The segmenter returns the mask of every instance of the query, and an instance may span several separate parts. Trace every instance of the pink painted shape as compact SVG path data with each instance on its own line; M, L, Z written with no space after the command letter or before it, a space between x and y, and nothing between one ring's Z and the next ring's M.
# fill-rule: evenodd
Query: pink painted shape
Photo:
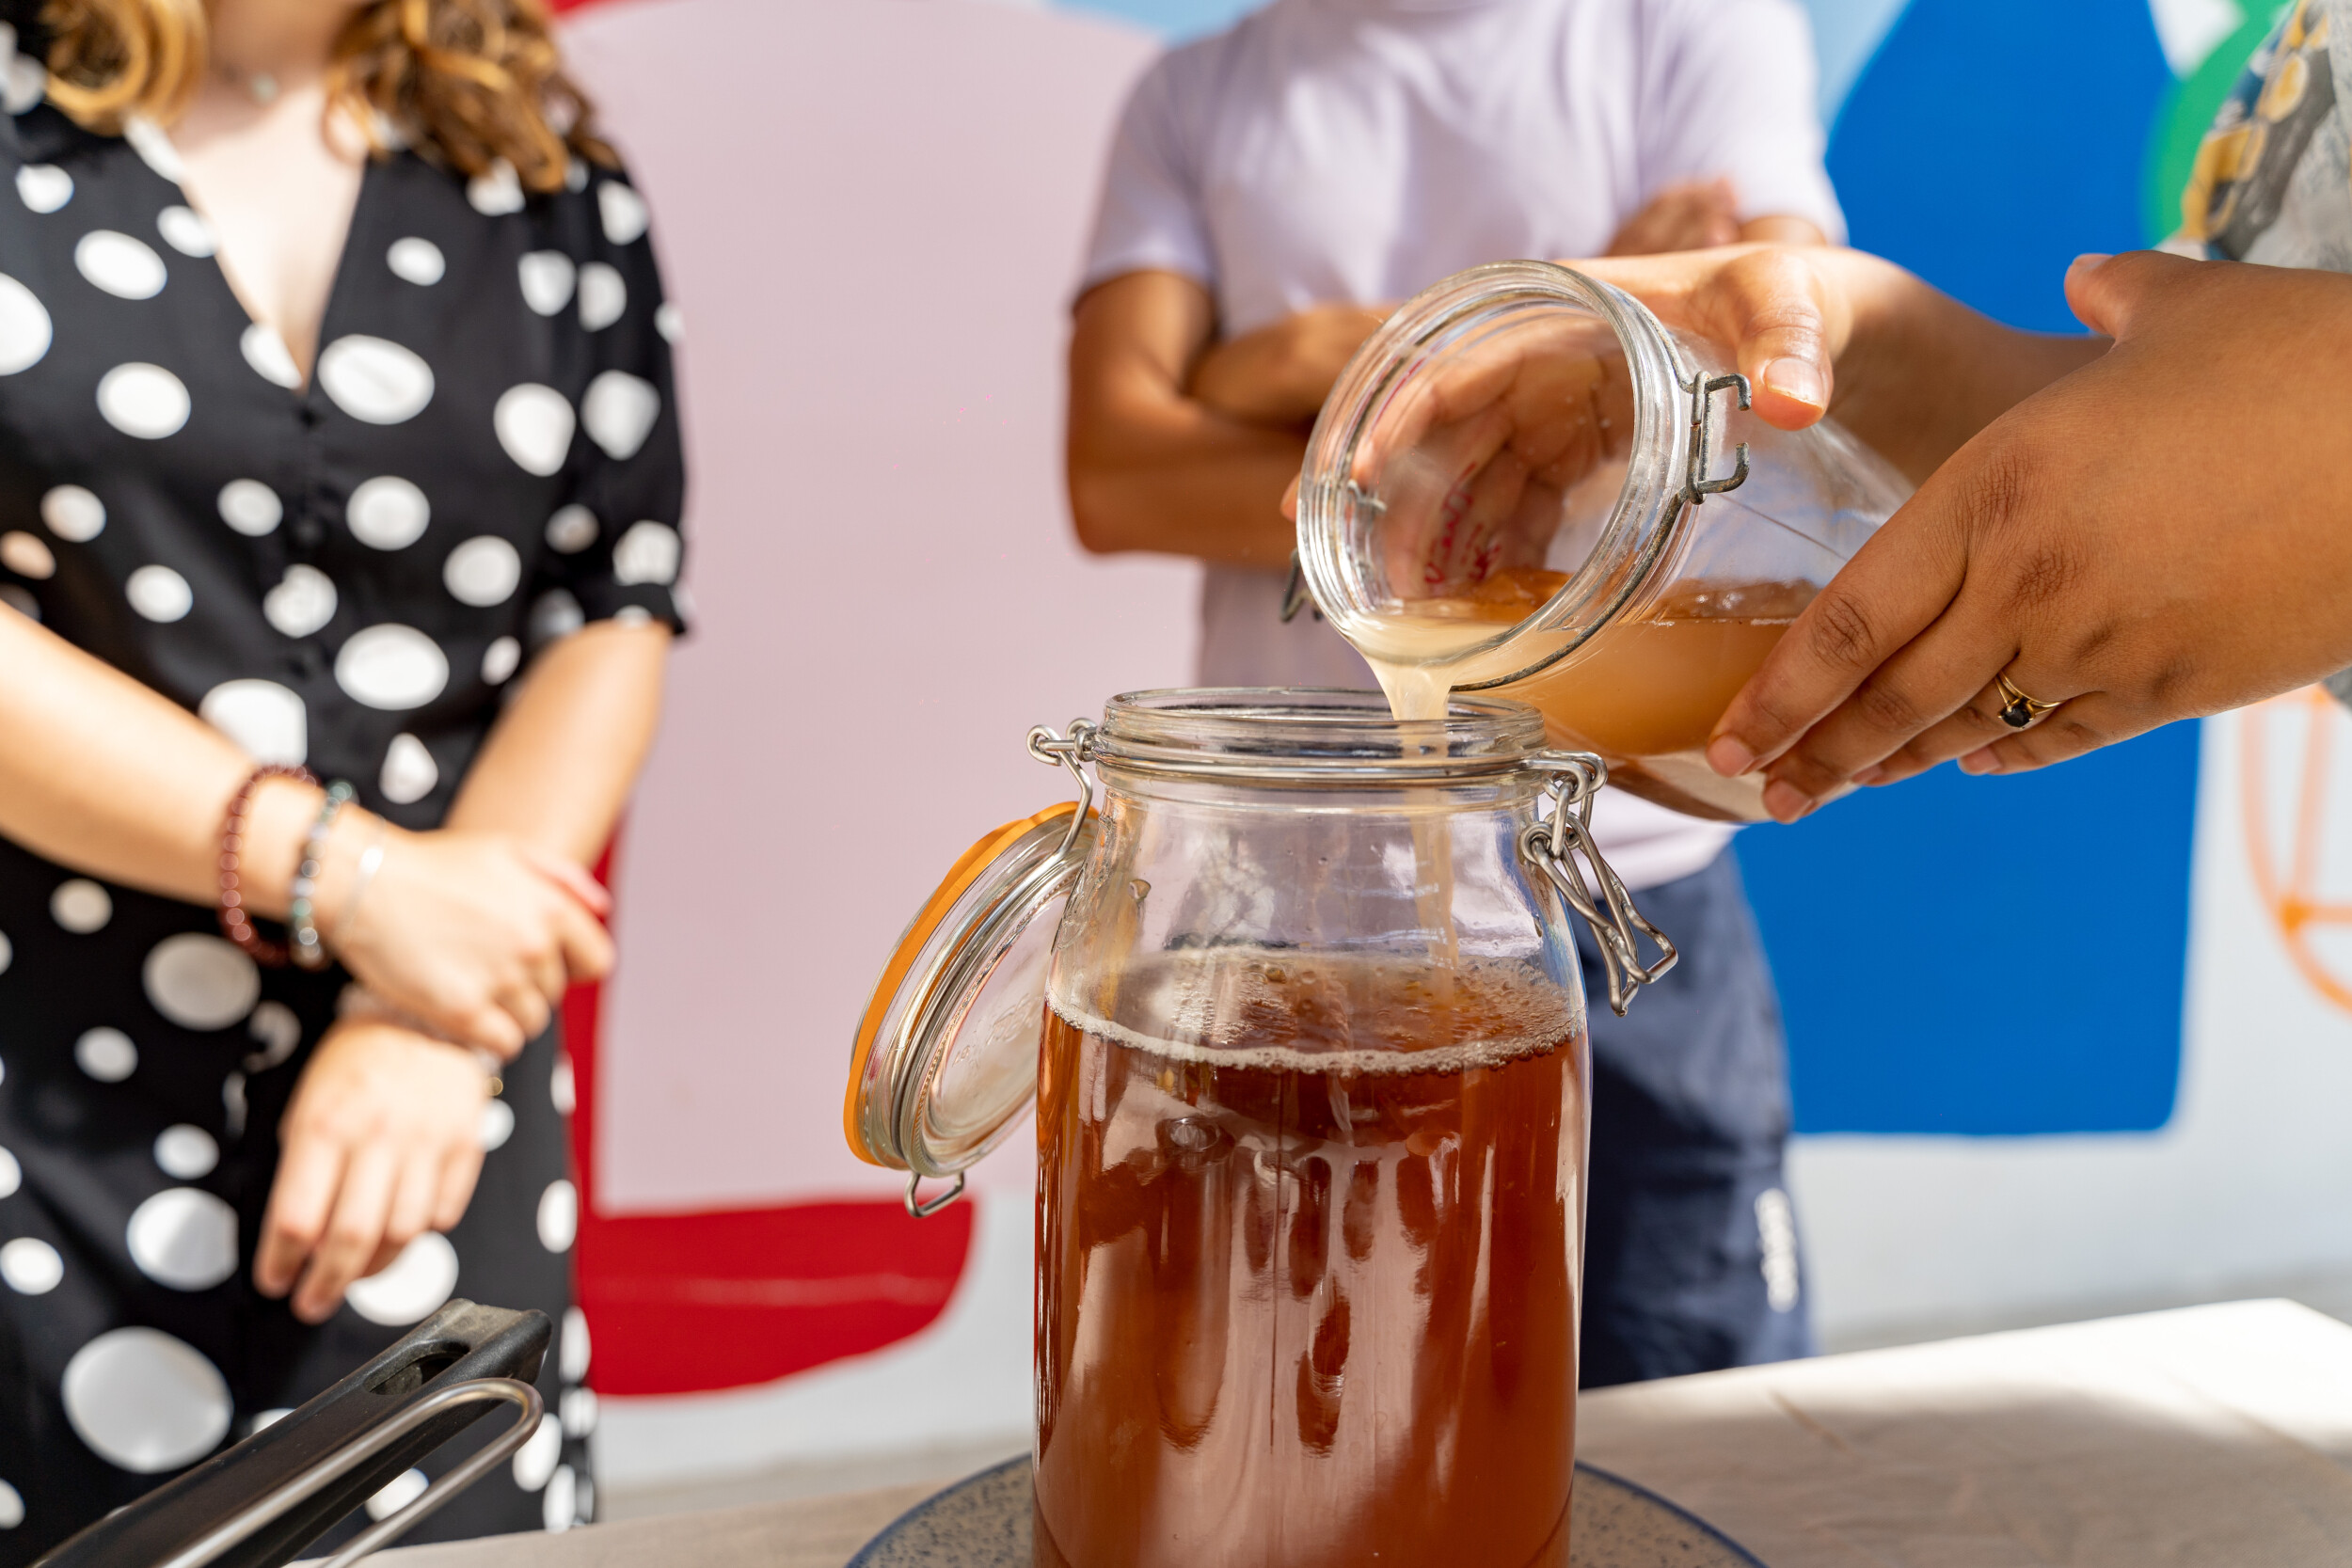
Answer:
M851 1031L891 942L951 861L981 831L1067 795L1062 781L1024 755L1026 726L1094 712L1116 690L1183 682L1192 663L1194 571L1173 562L1089 561L1071 542L1060 479L1061 366L1069 296L1116 107L1153 47L1142 35L1097 21L1009 6L914 0L675 0L592 6L566 22L567 50L649 196L672 296L683 308L695 635L677 655L662 737L632 813L618 876L624 957L609 998L596 1171L607 1212L700 1209L896 1190L843 1148L838 1112ZM995 1160L983 1184L1025 1188L1025 1139Z

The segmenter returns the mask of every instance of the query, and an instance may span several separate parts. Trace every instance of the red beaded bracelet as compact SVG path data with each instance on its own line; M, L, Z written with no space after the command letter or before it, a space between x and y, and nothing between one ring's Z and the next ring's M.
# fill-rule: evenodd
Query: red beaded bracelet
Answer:
M224 936L261 965L271 967L284 966L289 959L289 947L260 937L244 909L240 867L246 826L253 794L260 783L271 778L289 778L315 787L319 781L303 767L268 763L256 768L231 799L224 819L218 861L218 917Z

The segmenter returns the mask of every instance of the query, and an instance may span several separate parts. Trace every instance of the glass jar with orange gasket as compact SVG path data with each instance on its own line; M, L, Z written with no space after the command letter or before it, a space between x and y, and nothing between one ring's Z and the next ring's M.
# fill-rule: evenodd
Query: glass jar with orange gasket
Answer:
M1030 733L1030 752L1075 777L1080 800L993 832L967 852L903 937L861 1024L845 1114L860 1156L910 1173L909 1209L931 1212L914 1182L960 1179L1035 1103L1039 1110L1036 1562L1054 1565L1565 1564L1589 1078L1583 998L1567 911L1591 921L1609 959L1614 1006L1673 963L1673 947L1637 914L1585 831L1603 769L1593 757L1546 750L1541 717L1518 703L1458 698L1436 721L1397 723L1375 692L1244 691L1143 692L1113 700L1101 724Z

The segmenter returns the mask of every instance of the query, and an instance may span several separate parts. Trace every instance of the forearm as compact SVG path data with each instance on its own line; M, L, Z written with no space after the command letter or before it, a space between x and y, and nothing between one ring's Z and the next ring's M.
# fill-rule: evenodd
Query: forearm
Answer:
M153 690L20 615L0 611L0 833L28 850L97 878L190 902L211 904L217 895L219 836L225 807L255 765L220 733ZM290 782L272 781L256 789L240 867L249 907L264 916L282 916L301 842L317 812L318 791Z
M1841 249L1823 254L1852 303L1851 335L1836 359L1832 415L1916 481L1922 481L1986 425L2024 399L2101 356L2109 344L2103 337L2042 335L2008 327L1964 306L1894 264L1863 253Z
M1279 513L1282 494L1300 470L1306 444L1301 436L1229 420L1193 404L1129 422L1117 440L1082 439L1073 421L1068 475L1073 516L1081 542L1093 552L1158 551L1228 564L1279 568L1288 561L1295 530Z
M650 746L658 722L670 631L660 625L628 626L602 621L554 643L538 655L484 744L445 822L453 830L501 832L586 865L606 845Z

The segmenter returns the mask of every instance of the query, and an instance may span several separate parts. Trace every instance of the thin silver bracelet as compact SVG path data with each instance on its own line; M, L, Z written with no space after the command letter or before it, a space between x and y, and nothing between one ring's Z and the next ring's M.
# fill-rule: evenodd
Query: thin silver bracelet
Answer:
M316 924L315 895L328 836L340 811L355 797L356 789L346 781L336 781L328 786L318 815L306 838L301 860L293 882L289 914L291 958L295 966L313 971L325 968L328 958Z

